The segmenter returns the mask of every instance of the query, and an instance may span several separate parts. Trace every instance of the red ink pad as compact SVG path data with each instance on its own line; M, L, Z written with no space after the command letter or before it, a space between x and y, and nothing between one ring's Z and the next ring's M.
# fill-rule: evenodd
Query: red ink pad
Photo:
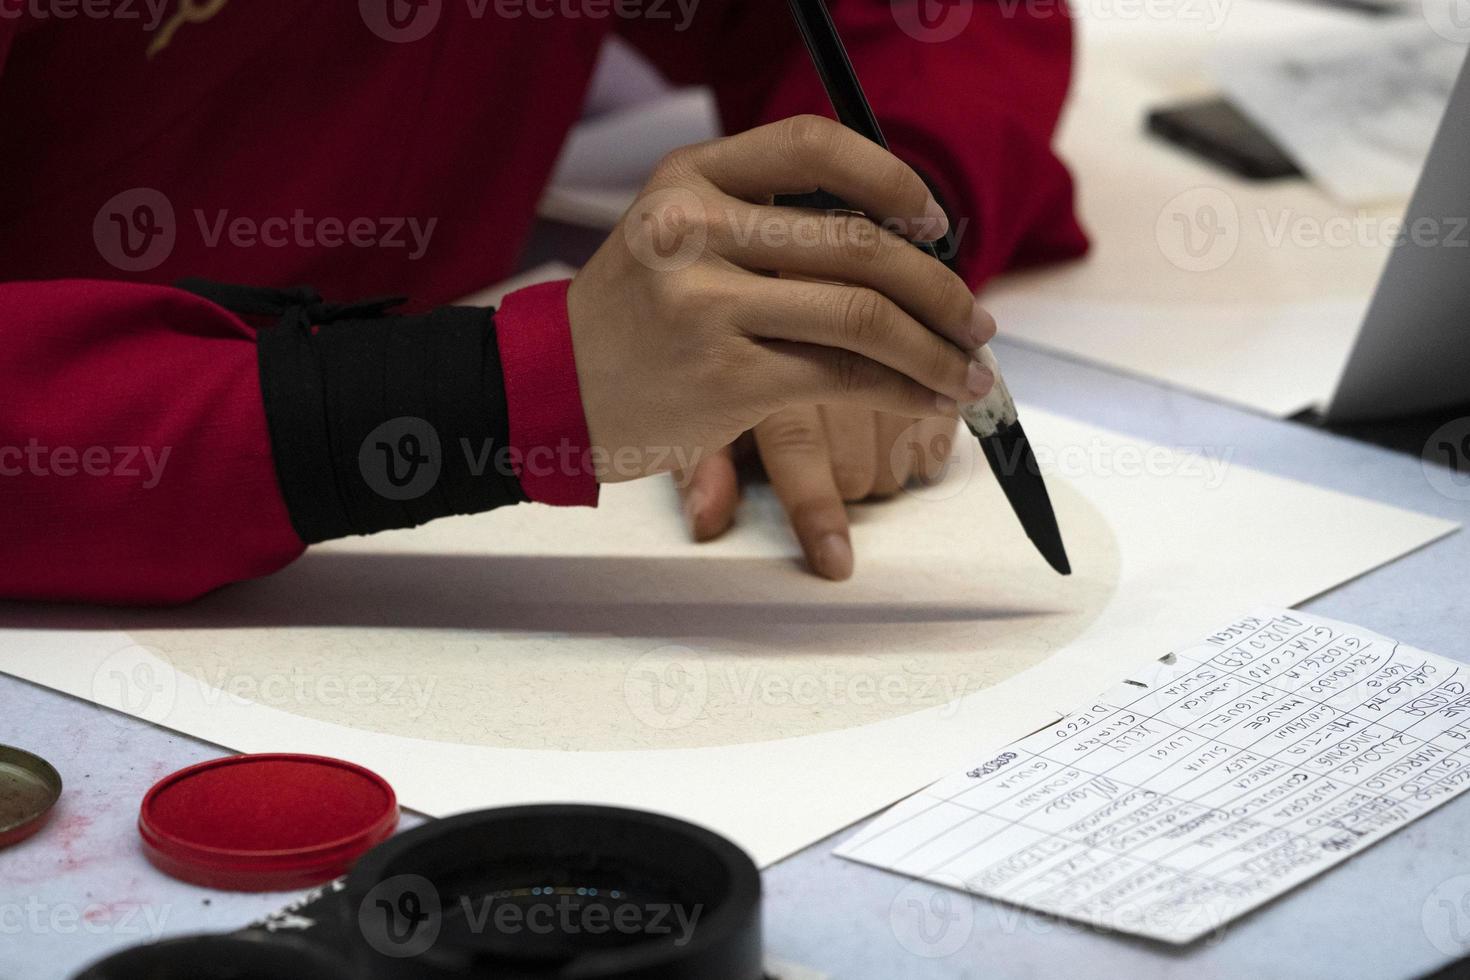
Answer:
M138 822L145 855L156 868L173 877L202 886L237 891L286 891L306 889L342 875L359 857L391 835L400 817L395 794L383 777L355 764L319 756L291 754L260 754L226 757L186 768L161 779L144 797Z

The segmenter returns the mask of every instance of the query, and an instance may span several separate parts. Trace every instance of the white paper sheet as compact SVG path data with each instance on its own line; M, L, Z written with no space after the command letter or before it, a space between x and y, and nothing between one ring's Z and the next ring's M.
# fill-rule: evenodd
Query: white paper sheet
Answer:
M659 159L673 149L714 138L721 132L713 96L708 88L686 88L579 123L570 135L537 212L544 218L597 229L612 229L636 199Z
M1030 409L1026 426L1050 479L1076 575L1055 577L1026 540L978 453L965 442L947 481L880 506L857 508L853 533L859 568L848 584L823 583L804 572L784 515L763 487L750 491L732 535L706 546L689 542L668 480L605 487L598 511L521 507L316 548L281 574L231 587L183 609L119 611L111 619L135 641L125 650L38 642L36 632L0 635L0 669L239 751L308 751L343 757L381 771L407 806L438 816L484 806L563 800L625 805L677 814L726 833L766 865L940 778L982 752L1032 732L1150 658L1161 642L1192 637L1245 607L1297 603L1451 531L1454 524L1260 474L1233 463L1229 446L1181 453ZM24 628L33 610L0 606L3 624Z
M1214 18L1204 15L1214 5L1190 5L1198 17L1125 17L1096 4L1078 3L1078 65L1057 145L1076 178L1080 217L1093 246L1083 261L1001 277L982 295L1006 337L1146 377L1276 417L1324 403L1331 395L1385 263L1401 206L1364 210L1343 206L1305 180L1256 183L1241 179L1146 132L1145 117L1154 109L1216 94L1206 67L1212 52L1294 42L1307 48L1311 39L1360 22L1360 15L1302 4L1233 0Z
M836 852L843 857L1105 928L1181 944L1193 941L1359 851L1470 788L1470 668L1344 623L1281 609L1262 609L1215 631L1199 644L1113 688L1059 721L942 781L884 814Z
M1340 202L1353 206L1405 202L1413 191L1467 52L1465 45L1437 32L1427 16L1401 18L1389 23L1371 23L1344 33L1333 33L1305 43L1298 37L1282 43L1222 48L1212 61L1212 72L1234 103L1260 126L1291 156L1302 170Z

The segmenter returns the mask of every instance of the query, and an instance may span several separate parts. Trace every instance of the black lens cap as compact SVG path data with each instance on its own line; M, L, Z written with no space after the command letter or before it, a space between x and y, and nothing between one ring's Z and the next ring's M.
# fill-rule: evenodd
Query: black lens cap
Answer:
M430 823L393 838L362 858L347 878L341 906L354 965L360 975L381 980L404 978L580 978L584 980L762 980L760 876L750 857L732 843L702 827L662 815L602 806L550 805L505 808L465 814Z
M129 949L97 962L76 976L73 980L286 980L290 978L317 980L351 980L355 976L346 963L323 949L287 938L242 935L207 935L179 938Z

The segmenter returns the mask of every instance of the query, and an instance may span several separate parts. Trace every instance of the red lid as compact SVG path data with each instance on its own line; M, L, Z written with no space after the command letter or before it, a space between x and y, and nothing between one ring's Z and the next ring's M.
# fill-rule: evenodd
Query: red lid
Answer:
M309 888L344 874L361 855L392 835L400 815L393 790L381 776L355 764L319 756L290 754L260 754L226 757L186 768L161 779L144 797L138 823L146 857L159 869L178 879L209 887L241 891L283 891Z

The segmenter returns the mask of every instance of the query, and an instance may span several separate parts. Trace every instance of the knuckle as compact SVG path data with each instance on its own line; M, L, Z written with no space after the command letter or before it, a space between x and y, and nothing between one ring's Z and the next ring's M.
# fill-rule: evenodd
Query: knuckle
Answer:
M687 186L653 187L637 199L619 222L628 248L641 264L663 272L681 270L702 258L710 246L710 237L714 221L709 202Z
M737 386L748 378L759 365L751 356L748 349L725 338L709 338L694 348L693 359L697 369L693 382L708 391L725 393L710 401L744 401L752 404L766 401L758 391L734 394L740 390Z
M656 164L653 171L653 182L662 185L686 183L700 172L696 160L697 152L694 146L683 146L670 151L663 155Z
M883 170L879 176L885 186L895 187L909 200L915 204L909 209L912 213L907 217L917 217L921 215L930 193L927 186L923 181L910 167L895 156L889 154L883 164Z
M691 312L689 320L703 332L717 336L731 338L732 342L739 340L748 340L759 333L766 321L758 312L751 309L746 297L727 284L713 289L703 290L689 300Z
M848 350L839 350L836 355L833 367L833 381L836 391L845 395L856 395L864 392L873 386L874 380L870 361L860 355Z
M938 297L939 312L946 323L963 325L967 323L975 306L975 300L965 283L954 273L938 262L930 261L932 283L928 291L929 295Z
M810 455L820 451L822 444L822 435L813 421L801 416L778 416L767 420L762 426L761 437L768 451L789 455Z
M666 234L677 237L687 237L706 234L710 225L708 209L704 201L691 194L681 193L676 195L677 199L661 209L660 215Z
M927 378L944 384L945 388L963 389L967 377L969 357L944 340L937 340L931 344Z
M869 219L855 215L834 215L829 218L830 224L830 241L834 242L841 257L847 264L871 264L881 259L888 245L885 233Z
M692 326L702 325L711 314L726 309L728 288L718 277L704 275L692 268L686 274L665 276L665 296L669 310L688 322Z
M786 121L784 134L786 142L794 158L811 168L818 165L831 154L835 146L837 135L834 121L810 113L791 117Z
M888 318L885 314L883 297L875 291L865 288L852 288L841 302L838 313L840 336L855 346L864 347L881 343L887 334Z

